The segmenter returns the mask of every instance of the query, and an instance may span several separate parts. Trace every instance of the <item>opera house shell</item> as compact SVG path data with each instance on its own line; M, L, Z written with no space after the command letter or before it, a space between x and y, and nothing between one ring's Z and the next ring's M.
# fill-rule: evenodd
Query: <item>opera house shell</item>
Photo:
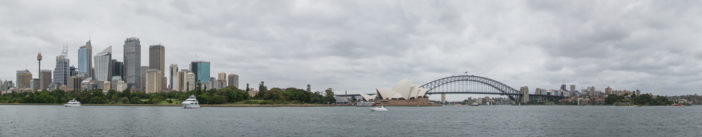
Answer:
M386 100L408 100L420 98L425 98L425 94L427 91L426 89L418 87L417 85L412 84L412 81L406 78L401 80L391 89L385 88L377 88L377 94L381 99Z

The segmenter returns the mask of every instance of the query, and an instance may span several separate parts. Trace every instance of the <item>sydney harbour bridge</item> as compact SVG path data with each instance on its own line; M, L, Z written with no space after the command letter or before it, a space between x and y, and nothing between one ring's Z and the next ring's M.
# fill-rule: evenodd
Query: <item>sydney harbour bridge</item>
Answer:
M507 85L501 82L488 78L479 76L471 75L460 75L456 76L451 76L438 79L419 86L423 88L427 89L426 95L441 94L442 98L441 102L445 102L445 96L448 94L476 94L499 95L507 96L510 99L516 103L521 103L523 99L531 100L538 99L548 100L559 99L563 98L563 96L555 95L549 95L531 94L523 93L518 90ZM525 98L526 95L529 98Z

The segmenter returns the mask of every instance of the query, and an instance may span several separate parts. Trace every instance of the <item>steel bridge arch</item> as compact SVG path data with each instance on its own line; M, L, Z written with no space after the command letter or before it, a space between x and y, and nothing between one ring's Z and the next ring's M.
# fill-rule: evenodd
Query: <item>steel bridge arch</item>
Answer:
M420 86L422 88L427 89L425 96L429 94L435 94L431 92L437 88L442 86L456 82L465 81L475 82L483 84L493 88L499 91L504 95L508 96L512 101L518 102L521 100L521 96L520 91L513 88L501 82L488 78L479 76L471 75L459 75L457 76L453 76L441 78L427 83Z

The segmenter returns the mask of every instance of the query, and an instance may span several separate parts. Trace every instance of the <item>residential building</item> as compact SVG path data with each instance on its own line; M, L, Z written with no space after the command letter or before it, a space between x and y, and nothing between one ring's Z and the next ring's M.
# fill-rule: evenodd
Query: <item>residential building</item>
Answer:
M614 94L612 92L612 88L608 86L609 87L605 88L605 95L609 95Z

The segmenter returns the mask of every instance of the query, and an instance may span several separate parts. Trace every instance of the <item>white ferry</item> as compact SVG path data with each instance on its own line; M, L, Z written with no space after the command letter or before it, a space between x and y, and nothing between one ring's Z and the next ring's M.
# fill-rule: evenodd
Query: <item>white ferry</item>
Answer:
M81 103L74 98L65 104L63 105L66 107L80 107L81 105Z
M199 103L194 95L191 95L190 97L181 103L184 109L197 108L198 108L200 107Z

